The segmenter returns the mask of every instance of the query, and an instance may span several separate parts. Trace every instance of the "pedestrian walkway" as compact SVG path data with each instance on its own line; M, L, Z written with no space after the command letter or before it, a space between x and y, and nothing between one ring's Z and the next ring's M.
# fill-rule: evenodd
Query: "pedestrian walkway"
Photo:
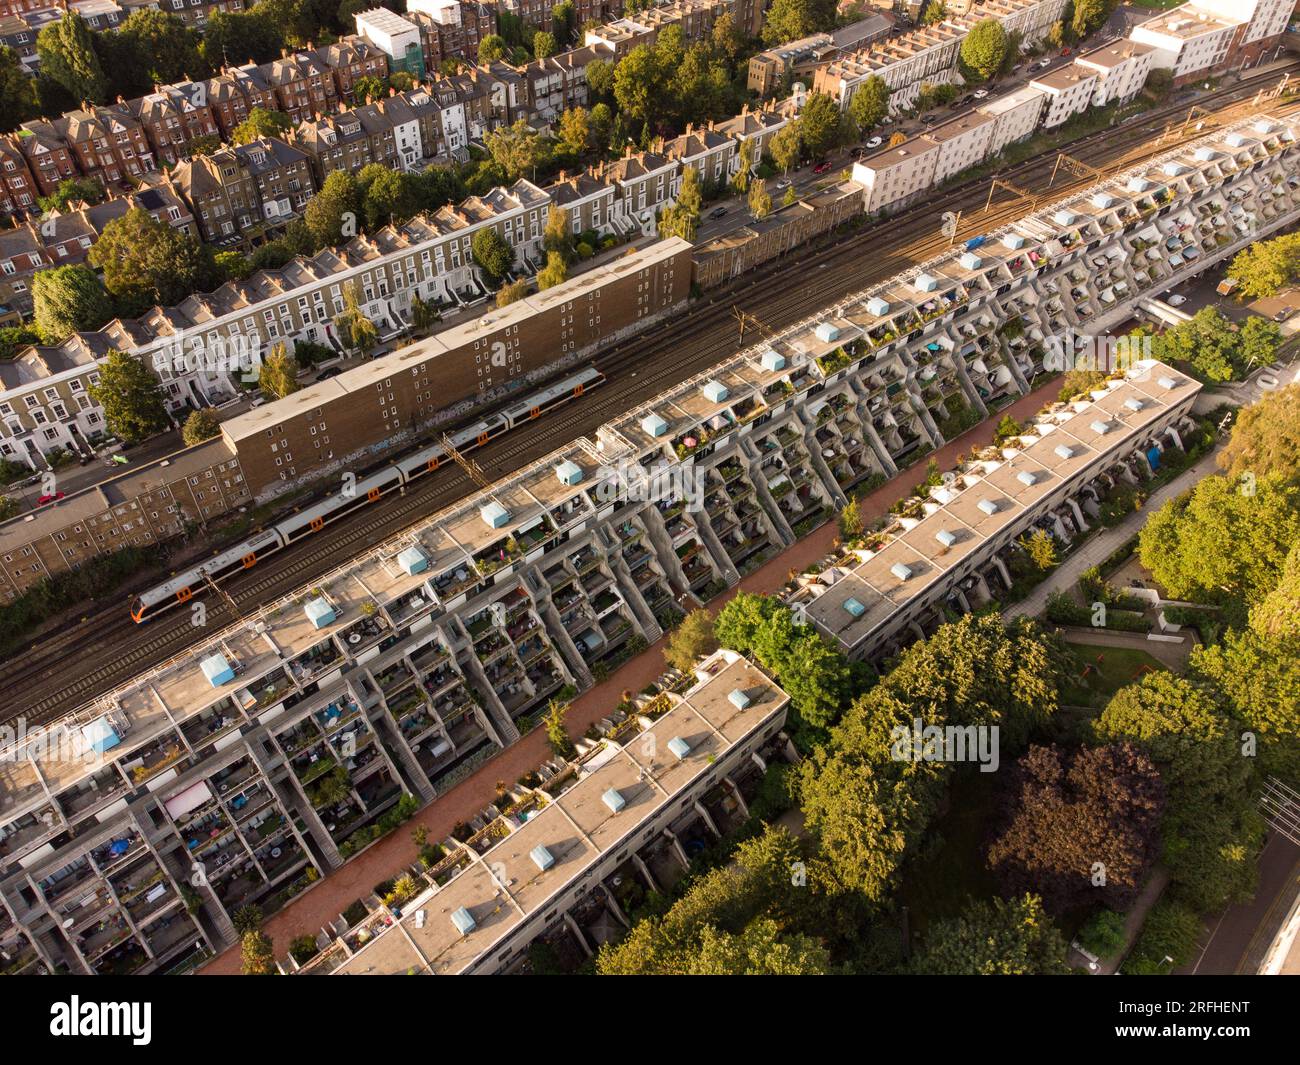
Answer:
M1150 514L1216 470L1217 446L1182 473L1154 492L1140 509L1129 514L1120 523L1089 538L1023 599L1005 609L1002 615L1009 620L1019 615L1037 617L1045 612L1048 598L1054 592L1066 590L1074 585L1085 570L1102 564L1121 546L1140 532Z
M410 821L311 887L266 921L264 930L272 940L277 958L285 956L292 938L317 931L334 921L354 900L368 896L374 887L416 861L412 830L422 824L433 841L447 838L458 823L469 820L497 798L497 782L514 782L552 756L543 728L537 728L489 760L474 773L417 813ZM666 636L615 670L608 678L575 698L565 719L570 735L581 736L592 724L609 715L626 691L639 692L663 674ZM772 594L783 586L791 569L802 570L828 554L839 534L836 521L822 524L708 604L715 613L740 591ZM910 494L919 478L915 467L860 498L862 520L868 523L887 513L891 505ZM988 440L994 420L987 420L929 455L943 469L954 467L961 456ZM995 414L998 419L1007 414L1025 421L1055 397L1060 383L1050 382ZM240 954L237 946L220 955L201 970L203 974L237 974L240 970Z

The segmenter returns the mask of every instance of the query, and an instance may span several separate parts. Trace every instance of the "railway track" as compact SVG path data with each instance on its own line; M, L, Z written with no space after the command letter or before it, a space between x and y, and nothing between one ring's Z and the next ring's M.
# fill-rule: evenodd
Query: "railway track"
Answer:
M808 246L742 287L700 302L665 327L599 353L591 360L608 376L606 386L578 405L564 408L565 428L558 431L552 415L477 450L475 458L490 476L503 476L598 426L737 350L732 305L753 313L772 329L781 329L850 294L944 251L947 247L1024 215L1031 207L1022 196L984 208L987 178L944 190L932 202L891 219L885 236L874 227ZM186 612L168 613L141 627L131 621L123 604L107 603L82 624L38 642L0 667L0 722L24 715L29 729L49 722L149 668L184 656L189 645L237 620L222 597L208 596L208 626L196 632ZM340 520L302 544L277 553L255 569L223 584L241 615L312 580L476 490L458 467L444 467L380 506ZM1276 82L1281 67L1201 99L1217 102L1216 112L1185 133L1153 144L1166 119L1184 113L1183 104L1153 110L1131 125L1093 133L1069 145L1072 155L1085 150L1096 169L1117 170L1166 151L1240 115L1259 88ZM1046 188L1057 159L1053 152L1004 171L997 176L1037 195L1038 205L1067 196L1099 179L1071 175ZM964 222L953 240L938 234L941 212L962 210ZM811 263L816 271L814 285L806 277Z

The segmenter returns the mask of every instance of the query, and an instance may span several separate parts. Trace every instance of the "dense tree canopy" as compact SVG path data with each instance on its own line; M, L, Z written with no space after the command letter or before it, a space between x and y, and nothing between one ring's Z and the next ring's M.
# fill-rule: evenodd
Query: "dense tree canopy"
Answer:
M1170 596L1215 602L1236 599L1252 605L1277 585L1286 556L1300 535L1300 496L1297 489L1269 476L1238 482L1219 475L1201 479L1186 496L1170 501L1149 517L1139 537L1139 558Z
M1233 259L1227 272L1228 276L1237 281L1241 294L1254 299L1272 297L1300 276L1300 234L1290 233L1267 240L1253 243L1238 253Z
M103 103L107 99L109 83L94 47L94 35L80 14L65 12L61 19L42 28L37 36L37 48L42 74L61 85L76 103L84 101Z
M1157 765L1169 796L1162 833L1164 859L1180 889L1200 909L1208 910L1249 896L1254 886L1254 858L1260 842L1260 821L1250 801L1251 760L1243 753L1236 724L1207 691L1185 679L1159 671L1119 690L1093 725L1096 736L1102 743L1129 742L1142 748Z
M111 349L100 368L100 381L88 389L92 399L102 407L109 431L127 443L135 443L166 429L169 423L165 401L158 381L151 369L134 356Z
M1263 396L1240 410L1228 441L1219 454L1217 462L1235 480L1249 474L1257 478L1276 476L1288 482L1300 482L1300 384L1293 384Z
M193 237L155 218L142 208L134 208L107 224L88 254L88 261L103 271L104 285L120 302L122 310L137 314L154 305L169 306L178 302L197 289L211 276L212 268L208 249Z
M833 29L835 25L837 6L836 0L773 0L763 21L762 38L767 46L781 44L800 39L816 33Z
M35 79L24 69L16 52L7 45L0 45L0 133L14 129L24 121L36 117L38 105Z
M1008 37L1001 23L996 18L985 18L975 24L963 39L959 54L959 68L962 75L968 82L980 82L987 81L998 73L1004 64L1008 47Z
M97 329L112 317L112 302L97 274L83 263L38 271L32 279L33 317L37 329L46 343L57 343L75 332Z
M1007 894L1039 893L1047 910L1058 915L1096 903L1121 911L1132 905L1159 853L1159 829L1166 793L1157 769L1145 752L1130 744L1118 743L1068 752L1054 746L1034 746L1015 764L1004 797L1003 823L988 850L988 862Z
M603 946L597 958L597 969L602 975L810 974L826 972L830 966L827 951L809 931L810 894L817 888L799 883L798 871L804 859L797 841L782 829L769 829L762 835L739 845L733 863L702 876L663 916L651 916L635 924L628 936L615 946Z
M935 922L927 932L923 946L913 961L913 972L924 975L1058 975L1066 972L1067 944L1044 910L1041 900L1031 894L1020 898L973 902L959 917Z

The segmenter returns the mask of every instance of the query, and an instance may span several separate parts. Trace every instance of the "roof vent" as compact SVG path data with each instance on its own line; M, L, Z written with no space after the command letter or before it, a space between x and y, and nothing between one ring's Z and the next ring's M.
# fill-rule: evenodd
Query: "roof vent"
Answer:
M985 514L990 516L996 513L999 509L997 501L985 498L979 500L977 505L979 510Z
M913 574L911 568L902 562L892 564L890 568L891 574L901 581L907 581Z

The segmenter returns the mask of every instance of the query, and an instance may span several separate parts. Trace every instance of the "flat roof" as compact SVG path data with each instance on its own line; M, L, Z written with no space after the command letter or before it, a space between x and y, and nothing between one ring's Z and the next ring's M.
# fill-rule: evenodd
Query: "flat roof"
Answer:
M797 593L808 617L825 633L851 648L856 647L941 576L962 563L978 546L1018 520L1048 494L1102 456L1124 445L1161 414L1200 389L1198 382L1159 362L1147 361L1087 400L1065 405L1041 417L1024 435L1007 444L998 460L978 460L946 487L930 492L923 518L899 518L896 530L877 551L855 551L858 562L826 569ZM1032 484L1020 479L1025 472L1033 475ZM1160 384L1161 379L1176 383L1172 389ZM1096 431L1099 422L1107 425L1105 433Z
M607 742L579 768L579 781L509 833L485 852L466 851L470 863L443 887L432 887L403 907L403 916L331 972L335 975L463 972L494 949L506 934L545 907L554 897L652 817L658 814L730 749L785 711L789 698L768 676L734 652L720 649L696 669L697 683L680 698L669 696L676 704L622 747ZM475 925L463 935L452 922L452 913L467 911ZM542 870L530 855L542 845L555 861ZM684 739L691 749L682 759L670 752L669 742L676 738ZM625 803L616 813L603 798L613 788ZM743 708L728 697L739 688L749 699Z

